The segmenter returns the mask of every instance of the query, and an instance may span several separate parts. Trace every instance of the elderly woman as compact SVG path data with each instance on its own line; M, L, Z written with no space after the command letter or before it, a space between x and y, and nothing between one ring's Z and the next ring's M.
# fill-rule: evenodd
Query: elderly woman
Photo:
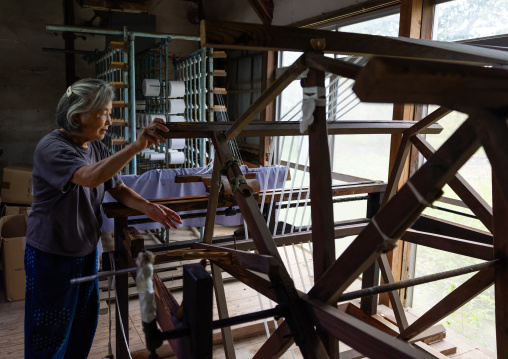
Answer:
M145 200L123 183L118 173L138 152L160 141L166 142L155 130L168 131L162 119L156 119L142 131L137 140L110 157L102 141L111 123L111 114L114 91L107 82L97 79L83 79L70 86L59 102L56 115L59 128L46 135L38 144L34 154L33 187L34 200L28 222L25 257L26 280L25 327L25 358L87 358L97 326L99 305L98 281L71 285L69 279L98 273L97 248L101 232L101 204L106 190L115 199L127 206L138 210L166 227L176 227L181 221L179 215L167 208Z

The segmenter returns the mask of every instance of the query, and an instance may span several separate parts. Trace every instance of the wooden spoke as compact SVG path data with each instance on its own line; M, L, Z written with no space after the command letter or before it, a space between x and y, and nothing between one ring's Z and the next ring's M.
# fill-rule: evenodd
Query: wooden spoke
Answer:
M413 229L418 231L429 232L449 237L465 239L469 241L493 245L493 237L490 233L472 228L462 225L425 215L421 215L411 227Z
M401 239L405 241L453 253L468 256L474 258L485 260L490 260L494 259L493 250L493 246L489 244L478 243L471 241L429 233L412 230L407 230Z
M457 173L448 183L452 189L478 218L485 226L488 230L492 231L492 207L473 189L461 175ZM431 145L421 136L418 135L411 138L411 140L416 147L424 157L428 159L435 151Z
M418 217L426 206L441 194L441 189L457 171L479 147L479 141L471 130L471 117L459 128L421 168L401 190L382 208L365 229L317 282L308 294L327 302L334 302L359 274L366 270L381 253L391 249L397 240L403 233ZM408 187L410 182L412 187Z
M399 335L398 338L405 340L409 339L427 329L459 308L492 285L494 281L494 269L486 269L476 274L448 295L414 322Z

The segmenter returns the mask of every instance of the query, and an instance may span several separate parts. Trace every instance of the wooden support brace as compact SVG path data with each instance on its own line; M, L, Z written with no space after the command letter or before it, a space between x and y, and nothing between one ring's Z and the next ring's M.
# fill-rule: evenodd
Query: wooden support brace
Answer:
M494 282L495 269L486 269L479 272L461 285L430 309L401 333L397 337L401 339L407 340L427 329L459 308L479 294L491 286Z

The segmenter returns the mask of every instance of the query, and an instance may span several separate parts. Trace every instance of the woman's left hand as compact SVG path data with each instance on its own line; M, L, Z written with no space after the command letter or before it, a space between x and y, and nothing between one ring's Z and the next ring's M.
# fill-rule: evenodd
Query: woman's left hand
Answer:
M152 203L148 203L144 213L147 217L153 220L162 224L167 228L173 228L177 229L178 228L177 224L182 224L182 220L178 214L172 210L164 206L158 204Z

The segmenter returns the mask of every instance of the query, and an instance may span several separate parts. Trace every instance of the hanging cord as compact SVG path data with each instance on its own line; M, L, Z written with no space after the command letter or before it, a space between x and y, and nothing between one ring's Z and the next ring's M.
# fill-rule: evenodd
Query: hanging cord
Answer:
M130 354L130 349L127 343L127 339L125 333L124 327L120 313L119 305L118 300L118 295L116 285L116 277L114 277L112 281L113 283L113 287L115 292L116 314L118 317L120 325L120 327L129 358L132 359L131 352ZM110 252L109 255L110 258L110 262L112 270L116 270L112 252ZM111 320L110 322L110 327L111 325Z

